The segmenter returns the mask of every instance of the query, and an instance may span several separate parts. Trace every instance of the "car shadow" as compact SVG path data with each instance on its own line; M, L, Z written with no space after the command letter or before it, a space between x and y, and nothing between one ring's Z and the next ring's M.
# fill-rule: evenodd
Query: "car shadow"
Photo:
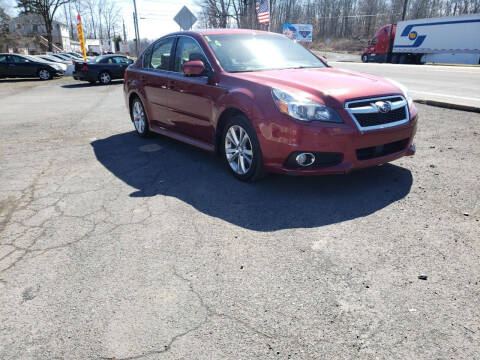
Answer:
M390 164L351 173L347 175L336 175L312 177L295 177L271 175L256 183L244 183L237 180L228 172L220 158L190 146L162 136L156 136L146 139L140 138L132 131L91 142L96 157L101 164L118 178L135 189L129 196L134 197L152 197L160 194L177 198L189 204L205 214L219 218L241 227L258 231L272 231L284 229L317 227L365 216L373 213L406 196L409 192L412 185L412 174L408 169Z
M38 78L3 78L5 79L0 79L0 83L12 83L29 82L40 82L45 81Z
M99 83L91 84L88 82L78 82L73 84L69 84L61 85L62 88L71 89L88 87L105 86L110 86L123 84L123 80L118 80L120 81L113 81L108 85L104 85Z

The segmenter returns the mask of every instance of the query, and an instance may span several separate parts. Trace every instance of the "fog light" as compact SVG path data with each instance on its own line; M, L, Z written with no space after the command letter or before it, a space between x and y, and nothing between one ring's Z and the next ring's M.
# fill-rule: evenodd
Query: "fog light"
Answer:
M301 153L295 157L296 161L300 166L304 166L304 167L312 165L315 161L315 156L311 153Z

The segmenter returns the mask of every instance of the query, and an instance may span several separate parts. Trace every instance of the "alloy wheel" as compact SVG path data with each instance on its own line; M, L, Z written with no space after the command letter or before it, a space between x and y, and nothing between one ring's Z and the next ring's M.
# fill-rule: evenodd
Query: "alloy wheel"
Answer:
M49 80L51 76L49 71L44 69L43 69L39 71L39 76L41 80Z
M145 115L143 108L143 107L139 101L138 100L134 102L132 113L133 117L134 125L136 129L139 134L143 134L145 131L145 126L146 122Z
M248 134L245 129L238 125L233 125L227 130L225 138L225 155L230 166L233 171L238 174L241 175L247 174L252 165L253 159L253 152L252 143Z
M109 84L111 80L110 74L109 74L105 72L103 72L100 76L100 81L104 84Z

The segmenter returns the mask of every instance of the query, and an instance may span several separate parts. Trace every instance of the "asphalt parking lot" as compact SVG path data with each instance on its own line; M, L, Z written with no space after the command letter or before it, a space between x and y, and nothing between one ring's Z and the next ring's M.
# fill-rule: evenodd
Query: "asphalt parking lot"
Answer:
M480 359L480 114L417 105L421 117L416 138L417 154L386 165L346 175L308 178L272 176L251 185L234 180L217 157L159 135L145 140L136 136L124 105L121 81L108 86L90 85L66 78L47 82L0 80L0 359Z

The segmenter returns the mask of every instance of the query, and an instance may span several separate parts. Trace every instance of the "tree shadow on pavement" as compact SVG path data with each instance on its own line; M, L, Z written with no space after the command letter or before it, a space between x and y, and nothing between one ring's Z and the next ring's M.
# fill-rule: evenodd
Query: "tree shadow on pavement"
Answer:
M283 229L316 227L344 221L371 214L406 196L409 192L412 184L412 173L407 169L390 164L342 175L307 177L295 177L271 175L256 183L244 183L237 180L228 172L221 158L190 146L162 136L157 136L147 139L139 138L134 131L91 142L92 147L97 158L103 166L124 182L136 189L130 196L135 197L150 197L160 194L175 197L189 204L205 214L219 218L242 227L258 231L273 231Z

